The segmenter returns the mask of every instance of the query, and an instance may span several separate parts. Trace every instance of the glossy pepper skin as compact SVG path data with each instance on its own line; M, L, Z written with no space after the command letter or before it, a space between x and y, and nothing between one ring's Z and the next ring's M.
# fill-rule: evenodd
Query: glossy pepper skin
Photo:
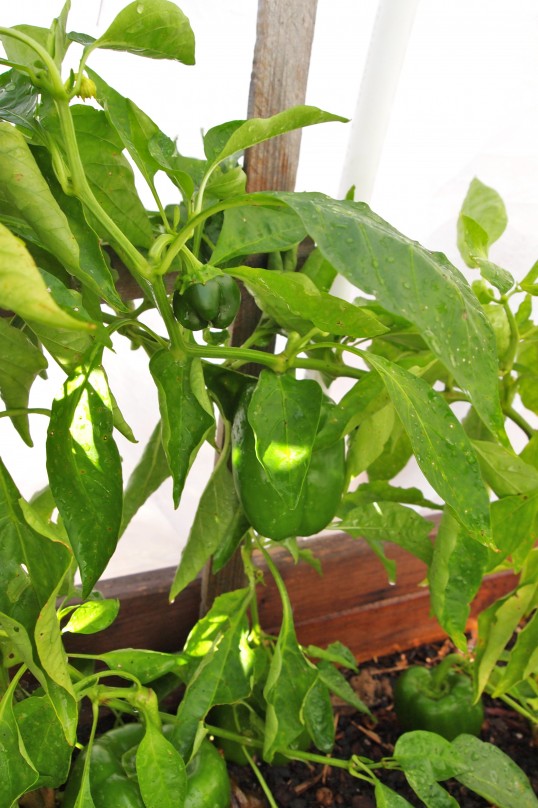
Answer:
M399 724L406 730L424 730L434 732L451 741L462 733L478 736L484 719L484 709L481 701L474 703L472 680L467 675L450 668L440 681L435 681L435 671L421 666L407 668L400 676L394 688L394 705Z
M181 295L179 291L174 292L172 304L174 313L177 320L186 328L193 331L200 330L210 326L221 329L228 327L234 319L240 306L241 298L239 287L234 279L227 275L220 275L210 279L205 283L195 283L188 287Z
M256 455L254 433L247 417L248 407L254 389L254 385L245 391L236 413L232 429L232 467L235 485L244 511L252 526L260 535L278 541L294 536L310 536L322 530L333 518L340 502L345 482L345 446L343 438L319 449L314 446L308 471L298 503L293 510L285 507L280 496L271 483ZM328 400L323 406L328 409ZM324 418L323 408L321 423Z
M90 772L90 789L95 808L146 808L136 780L129 776L123 764L124 756L134 757L136 749L144 734L144 727L140 724L127 724L105 734L95 741L92 750ZM208 741L204 739L199 750L187 766L187 790L184 808L229 808L231 797L231 788L225 762L215 747ZM77 760L73 768L64 792L62 808L74 808L79 792L83 771L84 753ZM166 726L163 731L166 736L171 736Z

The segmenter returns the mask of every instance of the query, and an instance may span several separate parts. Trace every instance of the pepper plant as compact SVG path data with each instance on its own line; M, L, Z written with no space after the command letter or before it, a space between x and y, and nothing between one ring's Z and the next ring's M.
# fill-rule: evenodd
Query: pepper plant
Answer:
M188 19L170 0L138 0L125 7L99 39L68 31L69 0L49 28L0 28L6 70L0 76L0 305L8 314L0 320L0 385L5 411L24 443L31 445L30 417L47 417L47 487L26 502L9 475L10 456L0 464L0 743L0 804L7 807L65 789L65 805L86 808L125 801L150 808L191 806L193 783L207 756L207 735L216 738L224 753L252 766L271 806L276 805L258 764L292 757L341 767L372 785L380 807L408 804L383 783L382 768L400 768L427 805L452 804L439 782L453 776L502 808L537 805L524 773L497 749L464 732L451 741L425 730L402 734L392 757L379 762L356 757L344 762L330 756L334 741L331 692L367 712L339 669L356 667L352 653L337 641L328 648L304 647L297 641L289 593L270 554L274 543L283 544L297 561L317 563L298 538L331 526L365 538L394 578L383 542L396 542L427 563L433 611L474 673L475 696L492 689L532 719L536 702L535 607L538 582L534 536L538 490L538 458L535 432L514 405L518 396L536 413L536 330L530 309L538 268L519 283L488 259L488 247L504 230L503 206L495 192L475 181L463 206L459 237L464 256L483 278L472 287L444 255L430 252L398 232L363 203L331 199L319 193L246 192L241 152L257 143L297 128L342 119L313 107L299 106L266 119L225 122L204 134L204 158L188 158L134 102L118 93L89 66L94 50L110 49L193 64L194 40ZM103 630L115 619L119 603L102 599L95 588L131 518L165 479L172 477L174 505L178 506L193 460L205 440L214 446L219 457L203 494L169 594L174 599L208 563L221 570L236 552L243 556L246 586L218 597L176 654L120 648L95 656L67 653L62 636ZM115 434L134 437L114 398L115 379L106 372L113 334L148 355L147 384L157 387L159 405L153 433L130 480L124 480ZM474 662L464 634L470 605L484 574L504 564L521 575L516 593L483 612ZM259 554L282 599L282 623L278 637L268 636L258 620ZM28 407L32 383L51 361L61 366L66 378L47 411ZM253 296L260 310L259 323L241 346L229 344L238 300L238 283ZM402 488L390 483L412 456L437 495L433 503L418 488ZM96 740L99 711L104 704L132 729ZM230 783L221 771L216 798L203 789L210 775L198 776L197 804L227 805ZM520 457L512 449L504 425L512 421L530 438ZM154 210L146 210L135 190L132 162L153 194ZM329 293L337 273L358 289L353 303ZM121 265L138 289L134 302L118 293L116 268ZM154 178L165 173L175 188L174 202L161 200ZM162 699L180 684L184 690L176 714L162 710ZM443 513L434 545L421 506ZM78 726L81 704L90 703L93 718L89 741ZM506 663L505 645L522 617L528 620ZM66 50L80 49L78 71L62 70ZM315 246L304 263L297 261L298 247L309 236ZM450 407L454 401L466 401L470 411L461 421ZM267 269L247 265L252 253L267 255ZM331 385L347 379L347 391L336 401ZM155 310L161 325L151 328L142 315ZM264 349L275 336L282 347L275 354Z

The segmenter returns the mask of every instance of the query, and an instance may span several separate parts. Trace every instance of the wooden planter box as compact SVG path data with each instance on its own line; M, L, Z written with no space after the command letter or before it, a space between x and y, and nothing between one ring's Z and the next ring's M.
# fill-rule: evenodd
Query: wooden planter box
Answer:
M387 553L397 563L397 583L389 586L384 568L365 542L341 533L311 539L308 544L322 564L323 576L303 562L296 566L286 550L278 550L273 554L291 596L298 638L301 643L322 646L338 640L347 645L360 661L445 637L437 621L429 615L429 592L421 585L426 573L426 565L394 545L388 546ZM109 629L97 635L65 637L69 651L97 653L121 647L136 647L171 652L180 651L190 630L200 615L201 579L192 582L171 605L168 596L175 569L167 569L103 581L98 588L107 597L119 597L122 602L119 617ZM281 615L280 600L271 576L266 574L266 587L260 596L260 621L268 633L278 632ZM487 577L473 607L473 615L512 589L517 579L510 573L504 572ZM265 566L261 557L257 560L261 569Z

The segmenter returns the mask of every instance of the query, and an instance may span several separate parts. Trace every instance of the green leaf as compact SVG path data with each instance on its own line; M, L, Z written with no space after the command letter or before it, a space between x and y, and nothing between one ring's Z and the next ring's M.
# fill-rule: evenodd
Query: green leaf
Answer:
M139 462L131 474L125 490L120 535L122 535L131 520L139 509L170 475L170 470L162 442L162 426L159 420L146 446Z
M439 780L447 780L452 777L457 777L469 769L469 762L467 758L459 754L448 741L432 732L418 730L414 732L407 732L399 737L394 748L394 757L401 766L410 785L418 796L430 808L457 808L458 804L454 798L438 784Z
M105 652L97 658L106 664L110 670L120 670L132 674L143 684L148 684L173 671L177 671L179 664L179 655L146 650L128 648Z
M394 486L383 480L376 480L359 485L357 489L344 495L343 503L348 504L361 505L373 502L395 502L437 509L440 507L437 504L425 499L423 493L416 487L405 488Z
M176 359L169 351L161 350L154 354L150 361L149 368L157 387L162 424L162 442L173 480L174 507L178 506L186 477L200 447L214 425L213 411L204 385L202 368L199 360L188 359L184 360Z
M247 416L255 435L257 457L264 468L272 485L282 498L283 506L292 509L297 505L308 470L321 413L322 391L319 383L308 379L298 380L288 375L278 375L269 371L262 371L249 405Z
M95 329L93 324L76 319L65 312L56 304L30 254L21 240L12 234L4 225L0 224L0 307L13 311L23 318L29 321L71 330L89 331Z
M26 75L15 70L8 70L0 76L0 118L23 128L33 131L36 127L33 118L38 99L38 92Z
M56 601L65 576L71 565L72 553L62 542L53 540L33 529L25 520L20 505L20 494L0 460L0 530L2 541L0 548L0 624L6 636L7 655L3 653L7 666L18 660L24 662L49 696L69 742L74 742L77 717L76 705L67 668L67 658L62 645L56 609Z
M120 603L118 599L106 599L102 600L94 600L85 602L76 608L71 615L69 621L62 628L63 633L67 632L84 635L97 633L109 627L114 621L119 613Z
M375 781L375 796L377 808L407 808L412 805L405 798L398 794L388 787L383 784L378 780Z
M415 511L398 503L390 502L379 502L357 506L348 511L338 525L338 529L358 538L362 537L368 540L385 542L390 541L402 547L427 564L431 562L433 549L429 536L433 527L433 523L425 519Z
M307 656L326 661L357 671L357 665L355 657L351 651L339 641L331 643L325 650L316 646L310 645L305 649Z
M172 742L186 760L190 755L200 721L205 717L210 708L216 704L230 704L247 697L251 691L251 670L253 663L253 653L247 643L249 628L245 613L251 598L250 590L242 589L222 595L216 598L209 612L198 622L189 635L184 651L186 666L185 672L179 674L188 682L186 690L177 712L178 721L172 735Z
M204 137L204 147L207 159L214 165L254 145L290 131L325 122L348 122L345 118L325 112L315 107L309 106L296 106L267 118L254 118L243 121L233 121L222 124L209 130Z
M480 270L481 275L501 292L501 294L505 294L512 289L515 284L515 279L508 271L488 260L481 258L475 257L475 261Z
M31 789L38 780L38 774L25 749L13 711L13 692L10 690L5 693L0 701L0 747L2 751L0 758L0 803L6 807L15 805L18 798Z
M478 633L479 637L475 655L474 672L477 695L482 693L494 668L522 618L536 603L537 582L533 581L519 586L513 593L494 602L491 606L480 613L478 621Z
M51 27L51 34L49 37L49 46L52 50L52 54L56 65L60 68L69 47L70 41L66 33L66 28L68 16L71 8L71 0L65 0L62 10L59 16L53 20Z
M375 336L383 333L387 330L373 314L341 299L320 291L308 277L300 273L275 271L248 267L234 267L227 272L242 281L254 297L259 307L268 315L286 328L305 334L315 326L321 330L333 334L360 338Z
M46 350L67 373L71 373L79 366L90 349L94 341L94 334L83 331L70 330L42 324L32 320L29 324L33 332Z
M87 70L88 75L96 84L98 102L103 106L110 122L117 132L139 170L151 186L154 176L162 167L159 161L153 156L150 146L152 139L168 140L170 149L175 149L175 144L164 135L153 121L133 102L116 91L110 86L92 70Z
M470 394L473 404L489 428L504 439L504 422L498 396L498 367L493 333L478 301L461 273L440 253L432 253L405 237L372 212L366 204L347 201L335 201L319 193L271 194L252 195L263 204L269 198L278 198L299 214L309 234L325 257L344 277L367 294L374 295L380 305L393 314L397 314L416 325L432 352L442 361L461 387Z
M62 785L65 781L69 772L73 748L67 741L51 701L48 696L30 696L12 705L14 713L27 754L33 765L39 773L39 779L33 784L33 788L45 787L50 788L56 788Z
M466 787L485 798L489 802L501 808L537 808L538 800L534 794L531 784L522 770L504 753L498 748L490 744L486 743L471 735L461 735L452 742L453 749L464 758L472 763L465 771L454 776Z
M383 408L390 400L384 384L379 374L374 371L367 374L358 382L342 397L333 414L336 422L335 433L338 437L349 434L371 414Z
M146 731L141 741L136 754L136 773L142 797L147 808L178 808L183 805L187 791L187 774L184 760L176 749L163 735L161 731L148 722L146 726Z
M2 535L2 542L0 546L0 612L22 623L31 636L40 612L61 582L71 560L71 553L65 545L57 541L52 541L32 529L25 520L20 506L21 496L3 463L0 460L0 527Z
M18 39L4 32L0 37L6 53L7 57L10 62L33 68L45 68L44 64L34 48ZM21 32L32 40L46 50L49 36L49 29L32 25L20 24L22 25L13 26L12 30Z
M24 409L28 407L29 393L34 380L48 365L47 361L40 350L36 347L24 332L10 325L6 319L0 317L0 394L7 408ZM12 423L28 447L33 445L29 430L28 416L24 414L11 417Z
M488 561L488 550L471 539L465 531L449 513L445 512L437 533L433 549L433 555L428 574L432 611L439 622L452 639L456 646L463 650L467 649L467 641L464 633L470 612L470 604L479 590Z
M118 14L104 34L95 41L92 47L124 51L155 59L171 59L190 65L194 64L194 36L187 18L175 3L164 0L136 0L127 6Z
M368 472L368 477L371 482L378 482L383 483L393 478L406 467L413 454L413 449L407 433L402 424L401 420L397 417L395 420L393 431L380 456L369 465Z
M79 565L85 597L89 593L104 570L116 547L120 528L122 508L122 481L121 458L112 436L113 426L113 412L106 378L100 367L89 370L79 369L65 381L62 395L53 402L47 442L47 467L51 489Z
M211 263L218 266L237 257L288 249L302 241L307 233L298 215L288 208L269 208L261 206L251 206L225 210L223 223L215 249L212 254Z
M538 295L538 285L536 282L538 279L538 260L531 268L519 284L522 290L528 293L521 304L516 317L519 326L528 321L532 312L532 302L529 296L534 296Z
M520 347L517 359L518 379L518 389L523 403L525 407L535 413L538 413L538 335L534 335L534 337L524 342Z
M342 673L329 662L323 660L317 665L320 679L329 689L334 694L354 707L360 712L370 715L370 711L366 704L361 700Z
M183 550L170 592L172 601L195 578L218 548L225 543L230 542L235 546L249 527L249 523L243 511L237 495L231 472L224 457L216 466L201 496L187 542Z
M379 356L365 353L364 358L379 372L410 440L418 465L432 486L452 510L460 522L477 541L491 546L492 542L489 521L489 498L481 476L477 459L472 446L460 423L444 400L427 383L401 368Z
M307 692L302 706L302 716L309 734L316 748L327 753L331 751L334 745L335 738L334 715L328 687L318 670L318 675L314 680Z
M502 497L532 492L538 488L538 470L517 456L513 451L491 441L482 441L474 440L473 445L480 464L480 469L486 483L490 485L496 495Z
M532 492L505 497L492 503L491 509L492 531L494 542L500 553L490 553L490 563L487 571L491 570L502 563L509 555L515 572L520 570L529 552L538 539L538 525L536 521L538 506L538 489Z
M538 612L535 612L529 621L519 631L515 644L510 650L508 660L505 666L499 670L500 675L495 684L495 688L492 695L496 697L502 696L519 683L528 679L538 671Z
M232 422L241 398L247 386L255 381L255 378L234 370L213 363L205 362L203 364L204 381L213 398L217 400L219 408L227 420Z
M71 109L78 144L87 179L95 196L104 209L134 245L147 248L152 244L152 231L149 219L136 190L133 171L129 163L122 153L123 143L108 121L104 112L81 105L74 105ZM91 216L89 222L97 229L97 225ZM97 232L105 238L108 234Z
M321 252L315 247L310 253L302 266L300 271L312 280L320 291L329 292L337 273L333 266L326 260Z
M65 215L54 198L48 184L42 174L22 133L9 123L0 122L0 181L3 196L8 200L14 209L34 231L43 245L65 266L71 269L77 269L79 262L79 252L77 243L70 229Z
M365 418L359 428L353 432L349 439L347 459L347 468L349 477L354 478L367 469L376 460L380 457L388 441L392 434L395 420L395 410L392 403L388 402L385 406Z
M461 209L458 221L458 247L463 258L469 267L477 266L473 259L477 254L487 258L489 247L501 236L505 229L508 221L505 206L499 194L493 189L485 185L475 177L471 183Z
M116 290L110 268L104 256L99 238L86 219L82 204L76 197L65 194L62 190L57 180L48 154L44 149L34 148L32 152L48 184L50 190L67 219L70 230L76 241L79 250L78 263L69 266L70 273L96 293L100 298L104 298L111 306L122 311L127 311L128 309ZM41 265L40 260L35 259L41 269L47 269Z
M283 616L280 630L266 678L263 694L267 705L263 754L263 759L270 764L277 750L292 747L295 741L304 733L305 727L303 712L303 705L307 694L318 676L318 671L306 658L297 641L290 602L287 597L283 599Z
M506 311L503 307L495 303L483 305L484 311L493 329L496 339L497 353L500 360L504 359L510 347L511 335L511 328Z

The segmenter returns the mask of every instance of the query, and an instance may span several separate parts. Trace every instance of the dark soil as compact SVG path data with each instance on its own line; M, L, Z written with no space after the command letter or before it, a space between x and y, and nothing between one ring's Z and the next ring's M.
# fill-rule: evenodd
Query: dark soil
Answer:
M385 657L360 665L360 674L349 677L351 684L376 717L376 722L339 702L335 702L336 742L333 757L347 759L356 754L375 760L391 755L396 741L401 732L392 705L392 685L399 671L416 663L434 664L454 648L447 642ZM308 765L294 761L285 766L261 768L279 808L375 808L373 789L369 784L354 778L341 769L318 765ZM480 738L497 746L513 759L526 773L536 793L538 794L538 738L534 737L528 722L501 702L485 697L486 717ZM231 766L231 775L236 785L232 808L265 808L267 803L259 786L250 770ZM401 772L380 770L375 772L383 782L414 805L423 808L423 804L409 787ZM490 804L454 780L442 784L463 808L484 808Z

